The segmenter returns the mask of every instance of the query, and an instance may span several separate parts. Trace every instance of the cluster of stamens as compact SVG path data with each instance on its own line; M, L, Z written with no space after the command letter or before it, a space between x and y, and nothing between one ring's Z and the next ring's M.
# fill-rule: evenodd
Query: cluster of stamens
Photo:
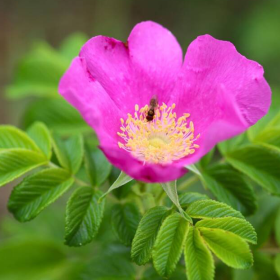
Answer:
M149 108L148 104L139 110L139 106L135 104L135 111L134 116L128 114L128 120L120 119L121 123L120 132L117 133L123 140L123 142L118 142L119 147L125 150L144 163L152 163L167 164L194 153L199 146L194 142L200 137L199 133L195 138L194 131L194 125L192 121L186 122L190 115L191 114L185 114L177 119L176 113L174 112L175 104L169 107L164 103L155 109L155 114L153 120L149 121L146 119Z

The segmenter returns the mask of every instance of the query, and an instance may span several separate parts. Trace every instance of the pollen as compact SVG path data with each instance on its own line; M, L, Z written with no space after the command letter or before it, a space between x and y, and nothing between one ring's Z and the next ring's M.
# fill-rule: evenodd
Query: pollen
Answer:
M156 108L153 120L148 121L146 117L150 107L147 105L141 108L136 103L135 107L135 111L133 115L129 114L126 120L120 119L121 126L118 135L121 139L118 143L119 147L129 152L136 158L144 163L168 164L187 156L194 154L199 145L195 144L200 135L200 134L195 135L194 125L192 121L188 121L190 114L186 113L178 118L174 110L177 105L173 104L169 107L164 103Z

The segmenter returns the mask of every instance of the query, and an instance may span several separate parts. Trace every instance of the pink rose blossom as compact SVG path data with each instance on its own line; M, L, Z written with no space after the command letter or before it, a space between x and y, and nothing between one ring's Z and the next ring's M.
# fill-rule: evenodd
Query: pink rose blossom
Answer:
M80 112L85 120L96 132L100 142L100 147L111 163L135 179L147 182L166 182L174 180L185 174L186 166L196 162L219 142L241 133L254 124L267 113L271 100L271 90L263 76L263 67L256 62L247 59L236 51L232 43L215 39L209 35L200 36L191 43L183 60L182 50L172 33L157 23L151 22L141 22L134 27L126 43L108 37L98 36L91 39L83 46L79 56L75 58L60 82L59 93ZM157 98L153 119L149 122L146 117L150 108L150 102L153 97Z

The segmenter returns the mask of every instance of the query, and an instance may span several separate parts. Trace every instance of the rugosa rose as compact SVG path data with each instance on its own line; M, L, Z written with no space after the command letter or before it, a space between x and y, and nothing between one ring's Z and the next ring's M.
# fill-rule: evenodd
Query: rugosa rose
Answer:
M98 36L91 39L82 47L79 57L75 58L60 82L59 93L79 111L87 122L96 132L100 142L100 147L111 163L135 179L147 182L165 182L175 180L186 172L185 166L196 162L219 142L243 132L267 113L271 100L271 91L263 75L263 67L255 62L247 59L236 51L234 45L229 42L217 40L208 35L200 36L191 43L183 60L182 50L174 36L165 28L155 22L142 22L135 26L126 43L108 37ZM147 119L148 110L152 108L152 121ZM153 104L150 108L151 99Z

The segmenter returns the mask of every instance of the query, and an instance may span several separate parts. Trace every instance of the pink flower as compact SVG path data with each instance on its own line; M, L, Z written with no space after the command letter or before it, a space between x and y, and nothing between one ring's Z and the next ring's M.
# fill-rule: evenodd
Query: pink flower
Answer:
M126 43L108 37L98 36L91 39L84 45L78 57L73 60L71 65L60 81L59 92L70 103L79 110L83 117L98 135L101 149L111 163L135 179L147 182L165 182L177 179L186 172L186 166L196 162L219 142L243 132L266 114L271 103L271 90L263 76L263 67L255 62L247 59L236 51L234 45L229 42L217 40L209 35L200 36L191 43L183 60L182 50L171 32L154 22L142 22L135 26ZM152 103L152 120L148 122L147 117L151 99ZM154 101L153 97L157 98L157 105Z

